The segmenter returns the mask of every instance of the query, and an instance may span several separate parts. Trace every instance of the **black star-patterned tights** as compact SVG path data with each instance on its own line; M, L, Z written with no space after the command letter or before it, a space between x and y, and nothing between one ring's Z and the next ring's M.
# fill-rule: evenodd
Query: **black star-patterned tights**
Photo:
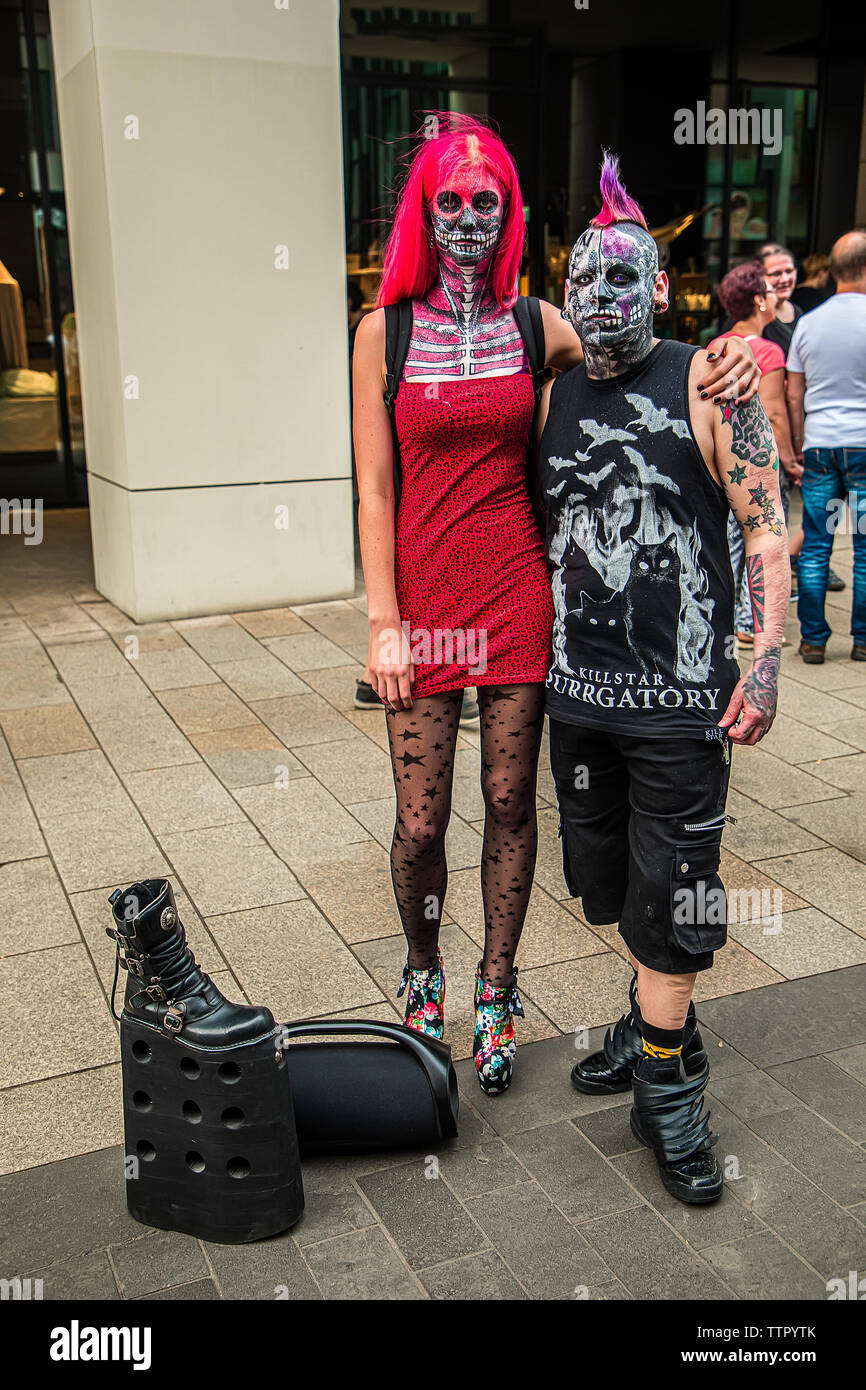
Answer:
M544 687L540 684L478 687L481 724L481 782L486 810L481 867L481 879L485 918L485 946L481 973L488 982L497 986L511 983L514 958L528 904L537 853L536 775L544 712ZM450 814L455 749L463 692L458 690L417 699L410 710L388 710L386 717L397 798L397 816L391 852L392 881L413 969L426 969L434 965L447 882L444 840Z

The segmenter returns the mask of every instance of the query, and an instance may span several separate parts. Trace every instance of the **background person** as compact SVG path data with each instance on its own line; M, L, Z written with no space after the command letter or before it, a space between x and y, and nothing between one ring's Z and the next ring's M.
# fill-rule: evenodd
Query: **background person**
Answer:
M824 612L835 521L843 517L846 498L850 507L854 558L851 632L853 640L851 658L866 661L866 231L851 231L840 238L830 252L830 270L837 284L836 294L801 319L795 331L788 362L790 408L795 449L803 448L802 488L805 538L799 564L798 614L801 631L799 653L806 664L822 664L831 631Z
M773 429L780 463L779 482L786 523L791 484L799 481L803 469L793 450L787 408L784 353L778 344L762 337L763 329L775 320L777 293L759 260L734 267L724 278L718 288L718 298L734 321L730 332L749 342L762 373L759 389L760 398ZM751 597L745 567L745 551L742 529L732 511L728 521L728 538L737 596L736 621L737 638L741 646L751 646L754 640Z
M802 268L802 274L791 296L791 301L805 313L815 308L833 294L835 286L830 276L829 265L829 257L824 253L813 253L805 258Z

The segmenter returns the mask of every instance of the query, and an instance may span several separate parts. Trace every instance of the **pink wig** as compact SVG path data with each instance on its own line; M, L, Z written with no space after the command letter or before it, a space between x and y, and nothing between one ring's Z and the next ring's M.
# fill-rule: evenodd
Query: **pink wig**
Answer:
M602 228L624 221L632 221L647 229L646 219L640 207L628 194L620 179L619 159L604 150L600 187L602 198L602 210L591 220L590 225L595 228Z
M434 127L433 138L421 138L408 159L408 172L397 202L393 224L385 249L383 274L377 302L381 306L425 295L437 276L437 252L433 243L428 203L441 183L465 165L480 165L499 182L508 201L492 270L492 291L501 307L511 307L518 295L517 283L525 233L523 202L514 161L500 138L478 118L450 112L429 112L424 128Z

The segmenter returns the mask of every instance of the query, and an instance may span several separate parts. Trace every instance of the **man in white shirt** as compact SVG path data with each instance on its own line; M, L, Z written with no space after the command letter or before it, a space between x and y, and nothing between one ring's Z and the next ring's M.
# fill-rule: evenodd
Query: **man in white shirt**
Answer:
M866 662L866 231L852 231L840 237L831 250L830 269L837 282L837 294L798 321L787 360L789 410L795 451L802 454L804 470L802 480L804 543L799 562L798 614L801 630L800 655L807 664L823 664L831 630L824 613L830 555L835 531L845 517L847 499L853 538L854 568L852 611L852 659Z

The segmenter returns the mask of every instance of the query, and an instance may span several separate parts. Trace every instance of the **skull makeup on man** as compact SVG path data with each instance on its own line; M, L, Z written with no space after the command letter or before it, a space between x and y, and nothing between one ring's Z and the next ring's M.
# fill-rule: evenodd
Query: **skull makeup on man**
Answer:
M566 883L590 926L616 921L635 972L627 1012L608 1034L602 1050L579 1061L571 1072L574 1087L587 1094L633 1093L632 1131L655 1155L664 1187L684 1203L707 1203L721 1196L723 1179L702 1099L710 1068L691 1000L697 972L709 969L726 940L726 899L718 874L732 744L755 744L771 726L790 577L779 489L776 445L760 400L711 399L705 388L708 356L695 346L653 337L653 312L667 303L668 286L642 212L620 183L617 161L606 154L601 182L602 210L574 245L570 260L565 312L582 344L584 363L556 379L543 395L539 467L549 515L547 537L554 603L553 660L547 683L551 767L560 808ZM742 680L734 652L734 600L726 521L734 512L752 565L756 634L752 669Z
M589 373L601 377L617 374L646 355L653 340L653 312L667 307L668 284L666 275L659 271L657 244L647 229L645 219L638 205L616 188L611 166L606 165L602 178L603 211L577 241L571 253L566 298L567 314L580 339Z

